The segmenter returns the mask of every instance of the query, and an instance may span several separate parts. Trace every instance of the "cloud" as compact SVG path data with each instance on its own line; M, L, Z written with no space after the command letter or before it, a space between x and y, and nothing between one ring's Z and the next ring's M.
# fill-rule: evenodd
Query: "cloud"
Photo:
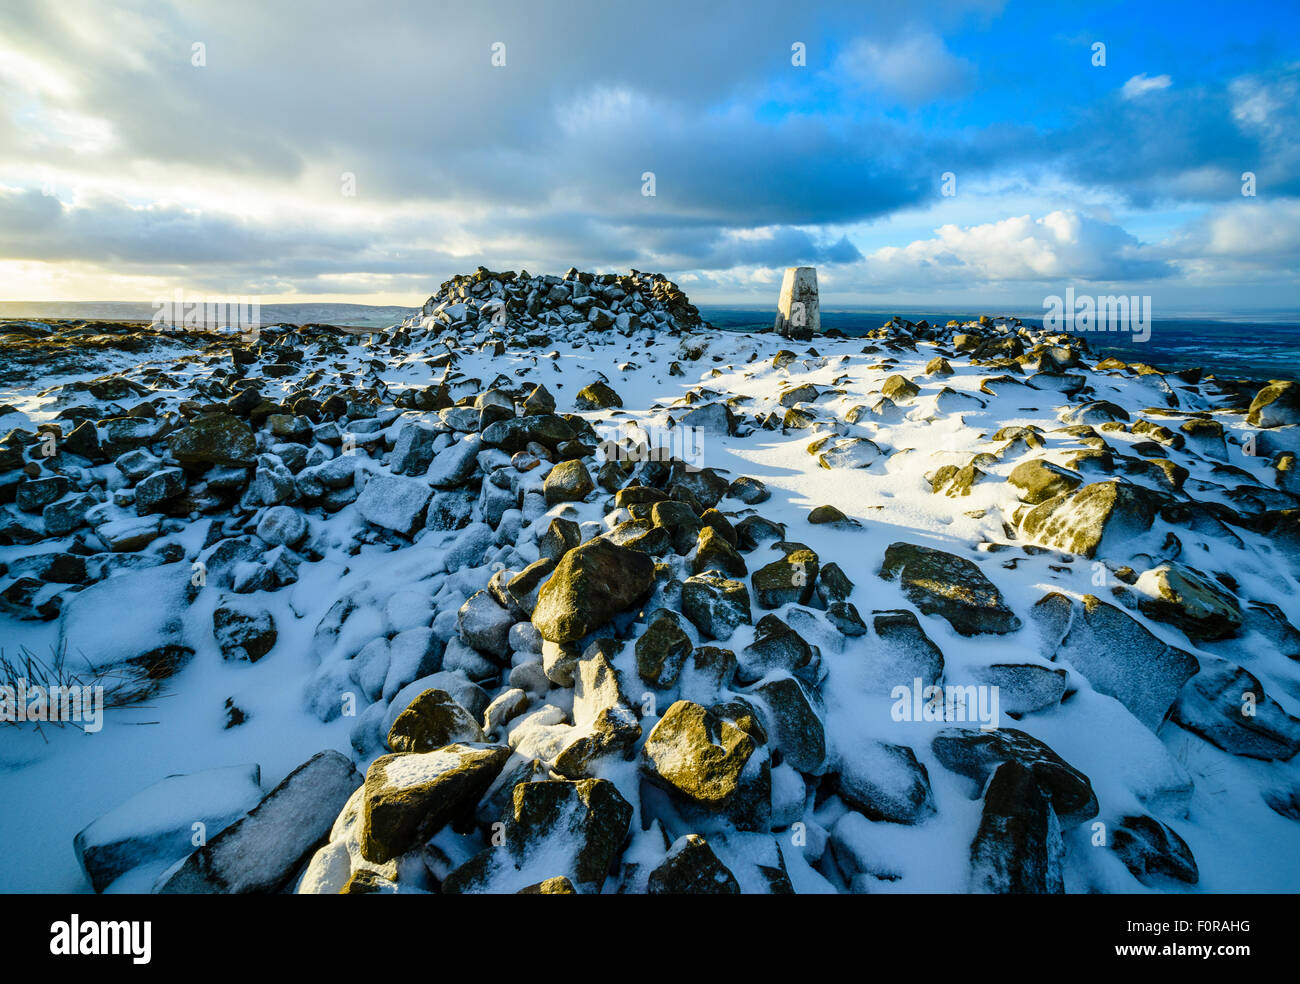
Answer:
M1169 88L1172 83L1169 74L1164 74L1149 78L1144 72L1128 79L1121 88L1122 97L1126 99L1136 99L1150 92L1157 91Z
M898 99L906 105L917 106L942 98L949 98L964 94L974 82L976 70L972 63L952 54L941 39L932 33L922 33L899 39L857 38L837 57L836 68L856 84Z
M212 289L331 291L343 284L418 294L465 266L651 268L706 282L756 283L791 262L827 266L829 282L892 273L922 282L1041 276L1166 275L1167 265L1193 261L1137 242L1117 224L1047 219L1104 203L1125 218L1169 203L1171 210L1239 201L1242 171L1255 172L1262 201L1300 195L1300 68L1261 63L1246 74L1172 88L1168 76L1135 76L1119 91L1110 82L1088 95L1070 81L1041 79L1044 110L1020 116L1024 82L960 56L978 43L1004 51L998 2L916 0L905 5L751 3L740 17L734 7L667 0L652 9L577 0L562 15L525 0L434 10L415 0L400 0L364 11L352 4L312 0L306 12L244 0L188 3L69 0L62 4L7 3L0 17L0 258L98 269L106 276L156 274ZM939 207L939 174L959 174L961 226L914 222L887 257L870 231ZM1233 235L1207 229L1185 247L1206 257ZM1285 261L1262 253L1232 261L1263 272ZM794 39L807 44L807 67L790 64ZM340 196L341 173L356 174L357 197ZM206 44L206 68L190 64L193 42ZM506 67L491 64L493 43L506 44ZM655 172L656 195L642 195L643 172ZM51 181L59 199L38 194Z
M1175 268L1119 226L1066 210L1057 210L1036 219L1028 214L971 226L946 225L936 230L936 236L900 247L883 247L868 255L862 268L866 279L872 283L916 286L950 284L1045 283L1055 281L1113 282L1165 278L1175 273Z

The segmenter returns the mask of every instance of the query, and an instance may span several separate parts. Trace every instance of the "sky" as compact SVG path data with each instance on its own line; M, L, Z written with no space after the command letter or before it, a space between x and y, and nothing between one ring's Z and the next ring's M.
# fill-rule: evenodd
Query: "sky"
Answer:
M1040 308L1048 294L1148 294L1156 314L1300 311L1300 3L862 2L495 2L323 2L6 0L0 8L0 300L144 301L164 295L258 297L261 301L419 304L455 273L489 269L663 271L701 304L774 305L785 266L816 265L824 306Z

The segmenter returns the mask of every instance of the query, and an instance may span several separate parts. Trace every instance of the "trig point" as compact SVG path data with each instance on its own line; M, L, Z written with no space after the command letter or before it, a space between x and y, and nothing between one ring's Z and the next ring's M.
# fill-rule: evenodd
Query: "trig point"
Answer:
M798 340L808 340L821 331L817 279L815 267L790 267L785 269L778 305L778 311L773 329L780 335Z

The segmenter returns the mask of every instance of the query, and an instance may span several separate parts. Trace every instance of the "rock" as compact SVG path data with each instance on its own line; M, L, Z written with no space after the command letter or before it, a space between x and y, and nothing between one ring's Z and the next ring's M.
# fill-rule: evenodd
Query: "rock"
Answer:
M554 570L557 562L548 558L542 558L528 565L516 575L507 581L505 587L506 592L519 609L530 615L534 611L541 586Z
M518 890L517 894L556 894L573 895L578 894L572 883L567 877L557 876Z
M1035 506L1020 520L1020 529L1025 538L1034 543L1093 558L1105 544L1107 550L1122 545L1150 529L1160 504L1158 495L1143 487L1116 480L1084 485L1071 494L1057 495Z
M241 894L277 892L284 888L317 848L325 842L337 816L362 780L347 758L334 750L318 753L294 771L247 814L196 850L157 890L162 894L219 893Z
M572 549L581 543L581 530L577 523L563 518L556 518L551 520L550 524L538 541L539 558L558 562L568 550Z
M1002 634L1017 631L1022 623L1007 606L999 591L973 562L949 553L918 545L896 542L887 548L881 575L886 580L900 579L904 594L925 614L937 614L943 617L963 636L985 633Z
M403 424L398 433L393 448L390 460L390 467L394 475L415 476L425 475L435 456L434 443L437 433L431 428L414 423Z
M652 615L643 634L635 642L635 656L638 675L643 682L650 686L663 689L672 688L676 683L684 662L694 649L691 641L681 626L679 616L671 610L660 608Z
M1110 847L1135 877L1145 882L1153 875L1167 876L1188 884L1196 884L1200 877L1193 854L1184 840L1170 827L1146 815L1124 816L1110 837Z
M423 753L385 755L375 760L366 773L360 844L362 857L373 863L386 863L429 839L458 814L472 809L503 767L510 754L508 746L453 744L437 750Z
M172 456L183 465L196 468L214 465L232 465L252 466L256 459L256 443L253 433L246 424L233 415L225 413L212 413L193 418L187 426L168 435L167 442Z
M117 520L113 520L97 527L95 533L107 550L116 553L122 553L140 550L158 537L161 533L160 522L157 517L130 517ZM47 507L46 513L59 507L60 503ZM86 508L93 506L93 501ZM47 529L50 524L47 518ZM76 525L80 525L79 517Z
M46 505L42 511L42 519L46 534L50 536L64 536L75 531L83 525L89 511L99 504L97 499L89 494L80 494ZM139 546L124 546L120 549L138 549L154 537L150 537L142 543L137 540L129 541ZM157 521L153 521L151 525L153 529L157 530ZM102 536L104 527L100 527L97 532ZM121 544L124 540L118 539L114 542ZM110 548L115 550L119 548L110 544ZM130 519L121 521L129 524Z
M883 451L876 443L864 438L849 438L837 441L817 454L820 467L827 469L856 468L866 468L882 457Z
M998 663L970 668L971 675L980 685L998 688L1000 711L1014 715L1020 715L1048 709L1060 703L1067 689L1068 672L1061 668L1051 668L1033 664Z
M482 432L482 442L491 447L499 447L512 454L525 450L529 444L536 443L551 452L561 445L576 439L577 434L572 426L562 417L552 414L539 414L494 422Z
M895 373L886 379L882 388L882 395L895 403L900 403L908 401L919 395L921 389L903 376Z
M377 474L371 476L357 500L357 508L362 517L369 522L409 537L423 525L423 513L433 493L430 488L423 480Z
M526 691L516 686L503 692L493 699L484 713L483 731L489 735L500 735L507 724L528 708L531 699Z
M737 793L745 767L757 746L750 736L701 705L688 701L678 701L671 705L649 735L643 749L643 767L649 779L690 802L714 810L722 809Z
M622 407L623 403L618 394L605 383L597 381L590 384L580 390L575 397L575 404L579 410L588 411Z
M1119 700L1135 717L1154 732L1162 723L1185 682L1197 671L1197 659L1189 653L1167 645L1122 610L1087 594L1081 606L1055 592L1037 601L1031 615L1047 643L1047 655L1053 662L1064 662L1087 679L1094 690Z
M1082 482L1082 478L1074 472L1042 459L1032 459L1023 462L1016 466L1008 477L1007 482L1022 491L1022 499L1026 502L1033 504L1041 503L1057 496L1073 492Z
M1138 606L1141 612L1154 620L1176 625L1193 641L1198 643L1228 638L1236 635L1243 622L1242 610L1233 595L1211 579L1181 564L1166 563L1144 572L1133 586L1139 594Z
M743 558L714 526L703 526L700 531L695 555L692 561L692 572L696 574L712 571L737 577L746 576L747 569Z
M556 403L554 398L544 385L536 385L523 403L523 412L525 416L532 416L544 414L554 414L556 407Z
M690 577L683 583L681 598L682 613L706 639L727 640L738 625L751 622L749 593L743 582L711 574L701 574Z
M1127 422L1131 420L1129 413L1121 407L1108 401L1093 401L1069 408L1060 415L1060 419L1068 425L1096 425L1108 422Z
M847 602L832 602L827 606L826 617L843 636L850 637L859 637L867 634L867 628L854 604Z
M677 839L670 848L666 857L649 875L647 890L651 895L740 895L740 887L735 877L717 857L705 839L697 834L688 834Z
M815 266L785 268L778 300L778 309L773 330L782 337L804 340L808 340L821 332L817 278Z
M69 490L69 483L66 477L60 475L39 479L31 479L18 483L14 500L16 507L25 512L39 513L49 504L61 498Z
M488 655L499 663L508 662L511 652L509 632L515 620L511 613L496 602L488 591L478 591L459 608L457 620L457 631L462 642L480 652Z
M766 565L751 576L757 606L767 609L775 609L787 604L808 604L812 596L819 571L819 560L816 553L805 547L788 552L783 558Z
M188 566L166 565L135 571L129 571L90 586L68 598L60 615L58 644L70 674L96 676L104 674L105 695L125 703L153 692L194 653L185 638L185 617L193 593ZM113 626L115 631L105 632L105 626Z
M931 749L940 762L948 769L973 780L978 795L995 771L1005 763L1013 763L1025 770L1044 794L1063 827L1071 827L1097 816L1098 804L1089 779L1060 758L1051 748L1024 732L1013 729L989 730L957 728L945 728L932 740Z
M1289 425L1300 424L1300 387L1293 381L1276 380L1259 390L1250 404L1247 421L1252 426L1268 428Z
M600 759L610 755L626 757L643 732L610 661L622 646L612 640L598 640L585 651L576 666L573 710L574 736L554 758L556 771L569 778L583 778L589 776L594 765Z
M891 694L896 685L910 687L914 679L921 678L923 686L941 685L944 677L944 655L925 633L914 613L908 610L885 610L872 612L872 623L881 645L865 651L869 679L868 692L882 696Z
M874 740L864 740L842 750L837 785L838 794L848 805L872 820L905 824L916 824L937 812L926 769L917 760L911 748Z
M450 446L436 453L425 477L425 481L431 486L442 489L457 488L467 483L478 467L477 455L483 450L484 440L479 434L469 434Z
M422 753L436 750L453 744L480 743L486 740L474 716L443 690L432 688L424 691L398 715L387 735L387 746L393 753Z
M985 793L984 807L979 827L971 849L970 892L1012 894L1062 894L1064 890L1063 866L1064 850L1061 838L1061 826L1050 801L1031 770L1013 760L997 767Z
M192 850L193 824L201 822L206 838L215 836L254 807L261 801L260 770L255 764L211 769L189 774L170 775L138 793L81 830L74 839L74 852L94 891L100 893L126 872L145 864L167 864L182 859Z
M756 627L755 641L741 651L738 658L736 680L743 685L756 682L773 671L810 676L815 677L820 657L816 649L788 625L774 615L763 616Z
M451 873L441 886L445 895L477 891L508 892L557 877L566 877L581 894L597 894L618 857L631 822L632 808L611 782L599 778L576 781L554 780L522 782L514 787L510 812L506 817L502 847L487 849Z
M754 688L752 693L766 711L764 719L773 742L791 766L803 773L816 774L821 773L826 757L826 742L820 704L805 686L792 676L779 676L767 680Z
M213 625L214 635L225 659L256 662L266 655L275 644L277 637L276 624L271 612L229 599L219 604L213 611Z
M1300 720L1286 712L1277 702L1266 695L1259 680L1243 668L1224 660L1203 658L1202 668L1183 687L1172 710L1171 720L1231 754L1266 760L1291 760L1300 749Z
M580 460L558 462L545 477L544 494L548 507L563 502L580 502L596 488L595 484L585 466Z
M556 566L554 571L541 587L532 620L544 639L559 643L573 642L584 637L647 594L654 581L654 563L647 554L617 546L603 539L595 539L569 551Z
M723 436L734 434L736 430L736 417L726 403L709 403L695 408L687 412L680 421L681 426L688 428L699 433Z
M809 511L808 522L814 525L830 525L844 529L861 527L859 522L848 517L836 507L829 505L820 505Z
M729 486L726 494L748 505L756 505L768 500L771 495L765 484L757 479L746 476L741 476L733 481Z
M276 506L266 509L256 527L257 536L271 547L280 546L294 547L301 542L307 534L308 528L307 520L299 511L288 506Z

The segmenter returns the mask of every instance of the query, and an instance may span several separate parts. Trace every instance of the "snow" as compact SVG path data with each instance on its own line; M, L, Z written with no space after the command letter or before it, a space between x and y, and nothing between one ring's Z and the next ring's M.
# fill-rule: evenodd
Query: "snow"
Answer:
M217 591L203 591L185 608L188 564L121 573L75 596L64 635L69 648L101 663L133 657L168 638L184 640L197 654L148 705L110 711L98 735L60 729L6 731L0 744L0 843L12 846L0 871L0 891L87 891L69 845L92 820L99 840L148 824L158 830L230 792L200 776L234 774L238 763L258 762L267 789L322 748L352 754L348 736L358 718L338 714L323 722L302 703L303 684L322 666L348 663L375 640L397 633L364 685L379 695L385 726L424 688L448 685L449 677L434 673L399 687L401 677L417 671L427 628L445 631L457 608L492 574L484 559L504 545L481 523L449 535L417 529L431 485L448 483L484 449L472 435L439 452L427 477L371 476L359 501L321 519L325 560L303 564L298 585L255 596L274 616L280 638L272 654L255 664L224 662L210 631ZM676 402L694 386L752 398L744 412L777 408L781 388L809 384L827 392L811 406L836 418L835 431L761 431L733 438L714 425L700 436L706 463L733 478L745 474L765 482L773 496L755 509L846 572L857 587L849 597L870 626L872 610L915 609L897 586L876 577L886 545L901 539L954 553L978 564L1021 618L1046 591L1100 595L1092 563L1059 555L977 551L976 543L1007 544L1001 520L1017 501L1005 480L1017 458L980 465L991 477L960 498L932 493L926 476L944 464L964 465L974 453L997 451L992 435L999 427L1034 424L1044 429L1044 458L1060 463L1079 445L1059 431L1064 395L1012 384L981 394L979 381L999 372L952 357L954 376L924 376L933 348L863 355L864 340L816 339L820 359L802 358L779 370L770 364L783 339L715 333L703 362L684 363L685 377L670 377L671 339L650 350L635 340L591 349L556 339L554 363L527 349L462 353L457 370L486 381L501 373L548 385L564 413L581 385L601 372L623 399L624 416L654 432L691 409ZM1227 755L1168 722L1153 731L1074 672L1066 702L1014 722L1090 777L1107 823L1140 809L1171 824L1195 852L1203 892L1293 891L1300 882L1300 825L1269 810L1258 791L1296 776L1297 763L1260 762ZM872 634L822 648L826 733L833 759L877 741L909 746L930 775L937 813L912 827L797 809L799 778L786 766L773 770L774 795L786 820L800 813L810 847L793 846L789 829L775 835L796 891L840 890L805 860L829 830L864 867L901 877L858 882L876 892L962 892L980 807L966 781L938 764L928 745L943 723L893 720L866 656L879 642ZM1239 546L1212 534L1179 529L1184 553L1237 578L1243 597L1278 605L1291 622L1300 622L1300 587L1262 538L1247 533ZM946 683L977 684L976 668L1005 663L1043 664L1042 646L1031 625L1011 635L962 637L940 616L917 616L944 656ZM1143 887L1111 862L1092 862L1086 826L1068 832L1067 890L1143 891ZM1300 690L1295 663L1262 644L1234 657L1263 680L1266 690L1294 712ZM1133 409L1163 405L1163 393L1144 378L1090 373L1096 397ZM5 649L47 653L58 644L58 625L0 617ZM417 536L397 554L370 544L351 554L341 547L362 519ZM920 385L920 397L846 423L847 410L877 405L884 380L896 372ZM764 852L756 842L709 840L745 887ZM378 369L389 388L432 385L442 371L408 357ZM523 885L553 875L573 847L558 838L509 881ZM526 562L536 535L558 514L529 496L515 544ZM512 727L538 733L567 719L554 692ZM634 844L650 864L662 856L662 836L640 833L636 786L619 783L634 808ZM415 784L444 764L425 755L388 769L389 782ZM315 470L333 487L376 465L342 457ZM318 623L341 597L357 604L336 635L312 641ZM850 531L807 523L808 510L832 504L863 525ZM159 796L155 782L194 773L184 809ZM1151 533L1117 548L1130 556L1156 551L1170 528L1159 521ZM823 468L807 445L828 434L840 464L868 466ZM1196 651L1180 632L1132 615L1170 646ZM34 423L52 419L57 405L28 398L18 404ZM1268 460L1234 455L1233 463L1267 484ZM240 727L224 729L224 702L229 696L248 716ZM1222 481L1205 462L1193 466L1190 481ZM753 627L741 625L728 645L738 650L752 640ZM0 547L5 562L49 548ZM197 551L204 523L175 537ZM156 520L114 519L105 533ZM904 453L882 458L854 438ZM604 511L582 508L574 518L599 522ZM594 423L610 419L606 411L583 412ZM1199 408L1181 389L1185 410ZM767 560L770 545L750 556Z

